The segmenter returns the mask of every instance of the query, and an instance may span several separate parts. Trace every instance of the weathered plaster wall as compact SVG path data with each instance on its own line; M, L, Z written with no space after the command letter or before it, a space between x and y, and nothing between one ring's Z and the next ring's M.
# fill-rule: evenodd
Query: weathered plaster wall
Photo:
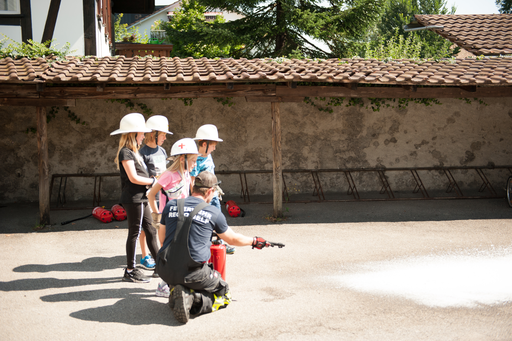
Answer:
M442 105L427 106L411 102L406 109L382 108L378 113L364 107L335 107L333 113L322 112L305 103L281 103L283 169L334 169L343 168L461 166L512 165L512 98L484 99L488 106L473 101L471 105L457 99L442 99ZM218 170L272 170L271 122L270 103L248 103L242 98L235 98L233 107L224 106L213 99L197 99L188 107L180 100L143 100L155 114L167 115L173 135L163 144L167 152L178 138L193 137L198 127L207 123L216 124L224 141L213 154ZM108 173L117 171L113 162L118 144L118 137L110 137L110 132L118 128L119 121L125 114L138 110L129 110L124 105L100 100L78 100L72 111L89 124L76 125L62 108L54 119L48 124L50 173ZM2 152L0 194L0 203L38 201L38 160L36 134L24 133L27 128L36 126L35 107L7 107L0 107L0 148ZM69 179L66 194L67 200L92 200L93 179ZM250 194L270 194L272 190L271 175L248 175ZM312 192L310 176L298 174L286 174L288 190L292 193ZM321 174L324 192L345 192L348 186L342 174ZM378 179L375 174L353 173L360 192L380 190ZM408 173L388 173L393 190L414 188L413 179ZM116 200L119 196L119 179L111 178L103 181L102 198ZM422 176L427 188L443 189L446 184L444 175L433 172ZM229 194L238 194L240 189L238 176L223 176L223 189ZM487 175L495 188L501 190L508 175L506 171L488 171ZM478 187L481 181L476 174L460 174L462 187ZM52 202L56 199L57 184L54 184Z

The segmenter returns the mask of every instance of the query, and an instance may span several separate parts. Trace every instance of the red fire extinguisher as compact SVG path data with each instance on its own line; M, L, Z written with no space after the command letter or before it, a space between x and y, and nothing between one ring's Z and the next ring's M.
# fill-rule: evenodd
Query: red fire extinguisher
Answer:
M115 219L119 221L125 220L127 217L125 209L120 205L118 204L116 204L112 206L111 211L112 212Z
M210 248L211 256L208 262L213 264L213 268L220 273L223 280L226 281L226 247L217 236L217 240L213 240Z
M93 209L93 213L92 213L95 218L105 223L111 222L113 220L113 216L112 212L108 210L101 207L96 207Z
M245 211L238 206L233 200L230 200L226 202L226 207L225 205L226 210L231 217L237 217L239 216L244 217L245 215Z

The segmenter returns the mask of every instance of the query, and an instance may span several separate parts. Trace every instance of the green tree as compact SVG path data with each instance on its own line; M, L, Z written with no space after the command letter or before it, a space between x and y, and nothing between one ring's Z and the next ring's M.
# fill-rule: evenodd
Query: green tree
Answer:
M459 52L460 48L452 48L453 44L449 41L435 33L429 30L425 30L409 32L405 32L403 26L414 20L414 15L419 14L454 14L456 9L455 6L448 10L446 0L386 0L381 17L381 19L369 33L366 40L371 43L358 46L357 55L366 55L367 49L376 50L382 50L387 43L393 39L396 41L402 40L404 43L421 42L420 58L441 58L450 57Z
M198 0L190 0L190 5L183 4L184 11L197 10L204 6L206 10L213 10L238 13L245 17L233 21L208 23L198 19L199 13L184 15L193 20L174 28L174 32L167 31L173 44L178 42L179 46L217 46L232 57L245 57L249 58L291 56L320 57L336 57L346 52L352 41L364 37L366 31L378 18L384 0L331 0L327 2L319 0Z
M367 43L364 58L372 58L381 60L392 59L419 59L421 56L421 51L423 42L418 35L410 35L406 38L402 35L397 34L386 40L385 38L380 38L378 43L376 44Z
M241 44L231 43L232 40L220 40L215 39L214 27L225 22L223 16L217 16L213 22L206 22L205 17L206 7L201 5L195 1L182 0L180 9L174 12L169 21L160 23L160 28L166 31L166 40L173 44L172 56L201 58L204 57L210 58L236 56L243 47ZM194 37L190 37L193 33Z
M115 42L127 42L134 43L149 44L149 38L145 32L144 35L140 34L137 27L133 27L129 29L127 28L128 24L121 24L120 22L123 16L123 12L116 15L114 23Z
M496 0L496 4L500 13L505 14L511 14L512 12L512 0Z

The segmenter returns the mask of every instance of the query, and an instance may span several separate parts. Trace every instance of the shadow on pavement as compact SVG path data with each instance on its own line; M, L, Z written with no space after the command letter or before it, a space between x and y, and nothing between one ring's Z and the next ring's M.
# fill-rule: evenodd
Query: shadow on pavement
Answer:
M120 281L120 277L108 278L100 278L67 279L49 278L37 278L23 279L6 282L0 282L0 291L23 291L42 290L52 288L59 288L74 287L88 285L106 284Z
M55 271L67 271L96 272L108 269L114 269L122 267L126 261L126 256L116 256L114 257L94 257L88 258L78 263L60 263L47 265L45 264L28 264L17 267L12 270L15 272L39 272L41 273Z
M167 305L167 300L163 298L161 303L150 299L145 299L140 295L135 295L129 294L128 296L124 295L122 299L113 304L100 307L86 309L71 313L71 317L87 321L107 322L122 323L130 325L150 325L154 324L170 326L181 326L184 325L175 320L173 313Z

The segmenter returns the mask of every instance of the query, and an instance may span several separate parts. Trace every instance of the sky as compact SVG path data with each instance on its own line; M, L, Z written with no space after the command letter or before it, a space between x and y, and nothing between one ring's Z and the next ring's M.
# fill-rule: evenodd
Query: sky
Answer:
M457 9L455 14L499 14L498 9L495 0L448 0L447 3L450 8L454 5Z
M495 14L499 13L494 0L447 0L448 7L455 5L457 9L456 14ZM175 2L172 0L155 0L155 5L168 5Z

